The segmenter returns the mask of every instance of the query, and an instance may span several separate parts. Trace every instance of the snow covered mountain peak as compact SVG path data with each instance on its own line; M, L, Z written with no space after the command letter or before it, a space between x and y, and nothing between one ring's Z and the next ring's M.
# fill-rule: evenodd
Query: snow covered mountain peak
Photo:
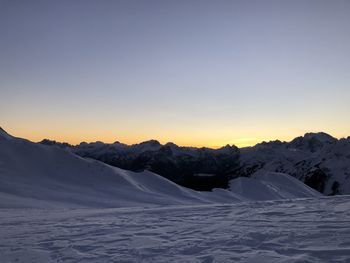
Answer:
M312 139L317 140L324 143L333 143L337 141L337 139L328 134L323 132L313 133L309 132L311 133L306 133L303 138L307 140L311 140Z
M150 151L155 151L160 149L162 145L161 145L159 141L155 140L148 140L150 141L145 141L138 144L135 144L130 147L134 150L135 150L143 152Z
M288 144L288 148L293 149L308 151L312 153L316 152L322 149L324 146L336 144L339 140L326 133L320 132L318 133L307 133L303 136L298 137L293 140L289 143Z

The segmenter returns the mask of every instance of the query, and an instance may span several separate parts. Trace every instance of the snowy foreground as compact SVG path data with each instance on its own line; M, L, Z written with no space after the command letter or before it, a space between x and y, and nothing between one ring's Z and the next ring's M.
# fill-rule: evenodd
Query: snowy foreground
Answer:
M0 216L0 246L1 262L258 262L350 262L350 196L254 202L240 202L228 205L173 206L169 207L147 208L78 209L24 209L0 209Z

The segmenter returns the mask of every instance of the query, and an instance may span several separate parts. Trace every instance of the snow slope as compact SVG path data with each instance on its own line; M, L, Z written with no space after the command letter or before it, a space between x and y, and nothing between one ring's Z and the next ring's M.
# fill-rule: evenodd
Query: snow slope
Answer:
M52 209L48 210L34 209L0 209L0 248L1 262L35 263L46 262L143 262L147 263L168 262L203 262L268 263L291 263L350 262L350 196L345 196L257 202L241 202L228 205L218 205L176 206L146 209L137 208L101 209Z
M260 170L260 171L256 173L250 178L244 177L236 178L230 182L230 190L235 193L248 200L257 200L255 201L267 200L288 199L306 197L319 197L322 195L313 189L307 186L301 182L290 176L282 173L266 172Z

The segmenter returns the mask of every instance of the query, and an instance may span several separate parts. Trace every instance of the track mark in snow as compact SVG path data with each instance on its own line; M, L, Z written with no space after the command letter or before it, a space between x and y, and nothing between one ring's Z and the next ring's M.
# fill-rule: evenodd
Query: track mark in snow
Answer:
M0 241L0 254L4 262L114 262L260 262L350 262L350 210L336 208L347 207L350 203L350 197L344 197L313 199L302 199L285 201L240 203L229 205L217 205L168 207L149 209L78 209L72 210L4 209L0 210L1 216L0 233L2 237ZM16 224L11 224L14 217Z

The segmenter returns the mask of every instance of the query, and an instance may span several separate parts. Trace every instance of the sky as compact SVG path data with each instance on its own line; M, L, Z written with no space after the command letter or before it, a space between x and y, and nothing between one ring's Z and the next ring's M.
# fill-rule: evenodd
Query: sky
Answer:
M60 1L0 0L0 126L13 135L37 141L47 138L75 144L84 141L124 142L130 144L152 139L165 143L170 141L182 145L217 147L230 143L242 147L273 139L290 140L307 132L325 131L338 138L350 136L350 0L266 0L262 1L240 0L223 1L189 0L130 0Z

